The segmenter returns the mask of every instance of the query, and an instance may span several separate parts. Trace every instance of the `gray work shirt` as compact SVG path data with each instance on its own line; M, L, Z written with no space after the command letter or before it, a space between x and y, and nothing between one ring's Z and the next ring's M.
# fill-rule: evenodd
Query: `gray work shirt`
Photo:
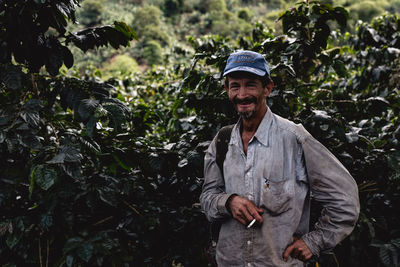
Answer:
M222 221L216 253L218 266L304 266L301 261L289 257L288 261L284 263L282 255L295 236L302 238L314 255L318 256L321 251L333 248L353 230L359 214L359 202L357 185L351 175L332 153L308 133L303 127L274 114L268 109L255 134L248 144L247 155L244 154L240 130L240 121L234 126L223 166L224 172L223 178L216 162L216 138L210 145L206 154L204 171L205 179L200 200L202 208L209 221ZM263 224L248 229L232 217L225 205L230 194L237 194L247 198L263 209ZM314 230L309 233L310 201L310 194L323 205L323 210Z

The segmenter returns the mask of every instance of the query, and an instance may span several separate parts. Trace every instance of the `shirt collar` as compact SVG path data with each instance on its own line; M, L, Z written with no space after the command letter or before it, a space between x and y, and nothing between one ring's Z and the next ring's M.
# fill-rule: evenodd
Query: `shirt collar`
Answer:
M272 120L272 115L273 115L269 108L267 108L267 111L264 116L253 138L256 138L259 142L265 146L269 146L269 131L271 126ZM240 128L242 121L240 118L239 120L235 125L233 129L233 132L232 137L230 141L230 144L235 144L239 146L240 146L241 142Z

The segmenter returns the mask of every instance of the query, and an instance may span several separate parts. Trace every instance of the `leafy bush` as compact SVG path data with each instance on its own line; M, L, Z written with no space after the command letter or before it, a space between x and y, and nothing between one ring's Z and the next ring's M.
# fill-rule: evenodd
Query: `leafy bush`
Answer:
M143 56L146 60L147 62L150 66L155 65L162 63L162 49L159 43L155 41L149 41L146 45L146 46L143 50Z
M351 14L350 19L351 17L351 23L355 24L358 20L365 21L371 21L372 19L380 14L384 13L386 7L385 3L373 1L362 1L364 2L355 3L350 6L349 7L349 13Z
M88 27L101 23L101 14L103 13L104 9L104 5L103 1L89 0L85 0L82 5L82 10L79 15L80 15L80 23Z
M110 60L110 61L103 64L102 72L104 79L107 79L113 77L119 77L122 75L126 75L132 73L138 72L139 68L137 63L135 59L132 58L128 55L124 54L122 55L117 55Z
M226 5L225 0L205 0L199 2L198 10L203 13L216 12L222 12L226 11Z
M252 15L251 11L247 8L242 8L238 10L237 14L238 18L243 19L245 21L250 22Z
M163 46L165 46L169 44L169 38L168 34L159 27L152 25L148 25L143 28L142 38L141 39L143 42L145 46L146 46L148 42L152 41L156 41Z
M184 0L165 0L164 4L164 8L166 16L172 16L180 13L182 9L184 4Z
M132 22L132 27L137 33L139 37L145 35L146 30L146 26L147 27L151 26L158 27L162 24L160 19L162 14L160 9L156 6L148 5L140 7L134 11L134 19Z
M204 33L211 33L216 35L220 35L226 37L230 36L235 37L241 34L243 35L248 34L251 30L251 25L245 21L237 17L232 13L228 11L222 12L211 12L207 14L203 22L203 29Z

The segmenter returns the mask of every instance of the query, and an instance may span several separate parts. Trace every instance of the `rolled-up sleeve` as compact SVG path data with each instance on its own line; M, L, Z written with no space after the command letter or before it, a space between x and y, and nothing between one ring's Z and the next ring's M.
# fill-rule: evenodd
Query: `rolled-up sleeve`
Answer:
M231 215L230 214L225 205L228 199L231 194L225 193L225 184L220 170L216 162L216 138L214 138L207 151L205 156L204 163L204 181L202 191L200 198L201 207L209 221L217 221L225 218Z
M331 249L351 233L358 219L360 207L357 184L353 178L347 170L333 154L324 146L314 138L301 126L304 136L302 143L307 174L313 198L317 201L322 204L323 209L314 230L304 235L303 239L314 255L318 256L321 251Z

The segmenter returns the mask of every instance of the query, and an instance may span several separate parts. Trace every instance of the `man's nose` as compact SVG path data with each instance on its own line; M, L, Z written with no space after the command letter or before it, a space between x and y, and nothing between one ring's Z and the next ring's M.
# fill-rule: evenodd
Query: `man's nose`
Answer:
M244 87L246 86L240 86L239 88L238 95L240 97L242 96L246 96L247 92L246 88Z

